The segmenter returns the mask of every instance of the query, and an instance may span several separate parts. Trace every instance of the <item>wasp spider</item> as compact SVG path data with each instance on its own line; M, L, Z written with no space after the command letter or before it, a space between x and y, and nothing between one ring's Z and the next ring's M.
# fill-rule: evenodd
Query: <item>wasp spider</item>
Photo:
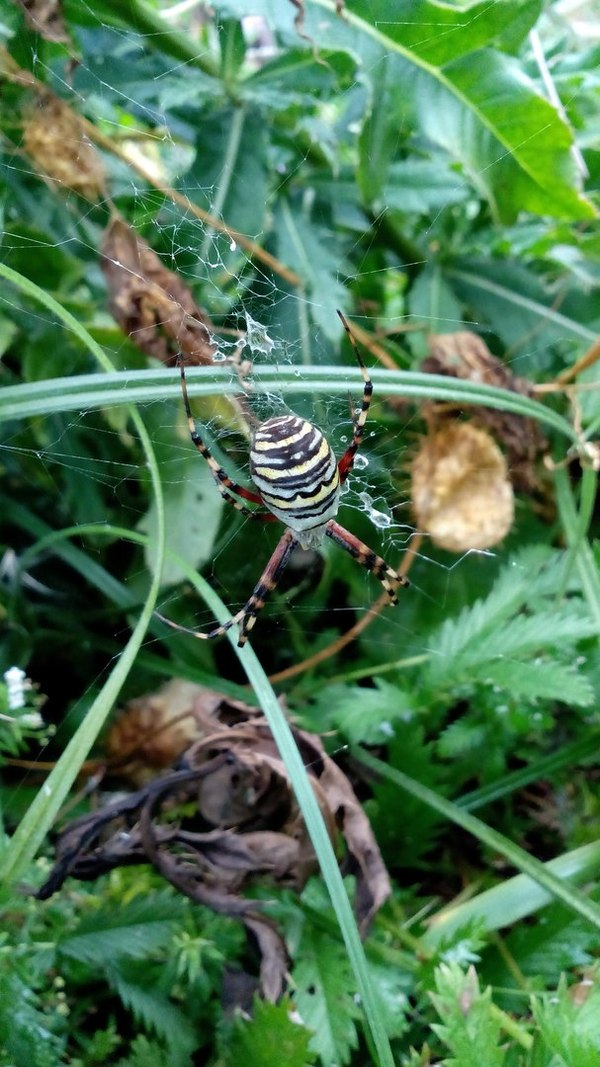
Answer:
M325 437L312 423L293 414L272 417L259 424L251 434L250 469L256 492L233 482L212 455L198 431L190 409L184 365L180 364L182 394L192 442L209 465L219 490L226 501L245 515L265 521L281 520L286 528L251 596L243 607L226 623L206 632L189 630L161 616L167 624L201 639L217 639L234 625L239 625L239 647L243 646L268 595L274 591L295 547L314 548L327 536L379 579L394 605L397 601L397 588L409 583L365 544L334 520L339 508L341 486L349 475L362 440L372 394L372 383L348 324L342 313L337 311L361 369L364 385L361 409L354 420L352 442L338 461ZM256 509L249 508L243 501L264 506Z

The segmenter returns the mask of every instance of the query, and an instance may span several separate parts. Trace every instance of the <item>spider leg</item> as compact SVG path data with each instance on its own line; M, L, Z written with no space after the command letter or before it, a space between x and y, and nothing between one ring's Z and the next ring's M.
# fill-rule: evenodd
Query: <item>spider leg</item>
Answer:
M378 578L389 596L392 604L397 603L397 591L399 586L405 587L409 585L408 579L400 575L388 565L383 558L379 556L358 538L332 519L327 524L326 533L337 545L346 551L362 566Z
M364 384L362 404L360 412L353 422L353 440L337 463L341 482L345 481L353 466L355 456L362 443L365 424L370 406L373 389L371 378L362 358L356 341L352 333L349 325L342 312L338 310L337 313L341 321L362 373Z
M240 501L235 499L234 494L253 503L262 504L262 499L260 495L240 485L232 480L212 455L209 449L198 432L191 410L187 388L184 362L179 358L182 395L191 439L196 448L206 461L212 473L218 488L225 500L237 510L249 517L258 518L262 521L273 521L274 517L269 512L256 511L247 507Z
M244 607L225 623L208 632L196 631L182 626L157 613L158 617L173 629L183 632L202 640L209 640L222 636L234 625L239 625L240 629L238 646L243 647L255 623L257 616L264 606L268 595L274 591L281 575L287 564L292 551L298 542L290 529L286 529L276 547L250 597Z

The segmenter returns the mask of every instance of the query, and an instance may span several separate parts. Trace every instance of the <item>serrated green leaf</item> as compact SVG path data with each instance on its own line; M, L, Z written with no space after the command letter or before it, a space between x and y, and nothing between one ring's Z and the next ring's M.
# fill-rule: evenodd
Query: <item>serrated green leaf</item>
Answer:
M544 998L536 997L532 998L532 1012L541 1032L543 1039L552 1052L561 1057L566 1067L596 1067L600 1059L600 987L596 984L585 990L583 1002L579 1003L573 999L564 981L556 993Z
M119 1060L115 1067L164 1067L165 1063L165 1051L163 1047L150 1041L143 1035L139 1035L132 1041L131 1051L129 1055L123 1059Z
M339 943L324 937L319 931L305 927L296 965L292 974L298 1011L304 1023L312 1032L311 1047L321 1058L325 1064L347 1064L358 1041L355 1020L361 1015L356 1000L356 988L347 957Z
M414 701L411 692L377 678L373 687L367 687L339 684L328 686L323 695L314 702L311 718L323 732L335 727L346 738L355 743L362 741L368 744L377 744L389 739L400 721L405 722L414 716Z
M527 976L540 976L550 985L556 982L556 976L564 971L589 967L600 948L600 932L589 924L574 916L560 905L552 904L541 913L534 922L516 924L506 937L505 942L510 957L517 960L520 971ZM497 984L505 984L503 979Z
M190 1067L190 1056L199 1041L191 1022L183 1011L170 1001L160 989L156 975L146 963L122 960L118 965L113 965L106 968L106 974L109 981L118 994L125 1007L130 1010L138 1022L142 1023L149 1032L155 1034L169 1046L169 1067Z
M1 973L0 978L0 1055L5 1052L10 1058L7 1065L34 1067L55 1067L63 1061L62 1056L66 1042L52 1030L52 1016L42 1011L37 997L19 976L13 973Z
M565 665L555 660L545 659L522 661L506 659L493 659L470 668L472 680L478 679L489 685L494 685L506 690L513 696L519 696L529 699L543 699L559 701L572 705L587 707L594 703L595 693L591 682L574 667Z
M515 693L523 695L536 695L536 676L539 694L549 690L534 663L529 683L515 661L546 649L559 649L596 634L597 626L580 599L573 597L555 606L556 597L561 594L567 556L527 550L510 560L498 577L489 596L464 609L457 618L446 620L429 641L430 658L423 673L427 682L432 685L471 683L480 680L510 688L511 678L515 683ZM586 706L589 702L590 686L570 665L564 666L554 658L550 660L557 665L556 682L563 694L567 686L572 686L576 703ZM559 698L556 691L550 691L549 698Z
M486 1067L500 1067L505 1063L506 1051L500 1044L500 1024L491 1011L491 990L480 991L478 978L472 966L465 974L457 964L442 964L435 971L436 993L429 994L443 1024L434 1024L432 1028L452 1053L451 1057L443 1060L445 1067L481 1067L483 1051Z
M490 659L494 656L524 655L543 648L549 648L595 636L598 629L597 622L586 614L587 608L579 601L574 601L571 605L560 610L544 612L540 611L529 617L520 615L508 621L504 626L497 629L494 634L486 633L471 647L463 653L461 665L468 669L472 664Z
M281 1064L287 1067L307 1067L315 1061L315 1054L309 1050L310 1033L299 1021L292 1018L293 1007L288 998L276 1005L257 999L254 1002L251 1021L236 1019L232 1036L224 1055L225 1063L230 1067L238 1067L242 1064L246 1067L263 1067L267 1064Z
M103 908L87 915L80 921L74 933L58 941L58 949L66 956L97 967L110 963L120 956L143 958L167 944L172 936L174 925L182 913L182 902L167 893L138 898L118 908Z

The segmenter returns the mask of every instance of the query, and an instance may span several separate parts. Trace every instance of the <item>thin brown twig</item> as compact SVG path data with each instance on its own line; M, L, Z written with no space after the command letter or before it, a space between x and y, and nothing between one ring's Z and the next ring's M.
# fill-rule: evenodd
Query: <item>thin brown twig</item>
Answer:
M373 334L364 330L352 320L352 331L357 340L373 355L378 359L381 364L389 369L394 370L398 370L398 364L379 342L374 338Z
M556 382L565 385L575 378L584 370L591 366L600 359L600 338L597 338L584 355L568 368L561 372L556 378Z

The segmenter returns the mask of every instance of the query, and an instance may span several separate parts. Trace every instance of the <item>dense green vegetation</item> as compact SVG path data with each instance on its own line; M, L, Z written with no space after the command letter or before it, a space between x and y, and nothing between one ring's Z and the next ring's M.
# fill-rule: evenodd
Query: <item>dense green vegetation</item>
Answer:
M0 264L1 559L0 746L4 770L0 963L0 1061L1 1067L316 1064L484 1067L592 1067L600 1061L600 807L597 790L600 599L596 508L600 304L598 16L588 7L517 0L460 4L421 0L219 0L166 6L161 0L69 0L61 11L52 4L0 5L2 249ZM291 408L320 427L341 456L364 382L335 310L345 313L376 387L360 459L343 496L338 521L411 579L391 609L376 580L333 544L294 557L242 650L233 629L220 641L200 641L165 624L206 631L243 606L283 531L229 509L189 437L175 361L182 351L197 424L231 476L248 487L248 423ZM177 734L167 755L163 717L176 713L161 687L175 678L205 687L201 715L245 724L226 759L215 740L204 765L187 748L203 731ZM51 830L119 803L119 819L49 899L35 899L55 863ZM185 864L208 826L219 839L197 886ZM241 756L272 776L241 788L230 767ZM250 875L223 892L225 872L246 865ZM254 718L258 706L266 716L283 762ZM232 907L251 895L267 922ZM173 774L160 814L155 779ZM220 781L208 819L205 781ZM286 866L276 846L298 849Z

